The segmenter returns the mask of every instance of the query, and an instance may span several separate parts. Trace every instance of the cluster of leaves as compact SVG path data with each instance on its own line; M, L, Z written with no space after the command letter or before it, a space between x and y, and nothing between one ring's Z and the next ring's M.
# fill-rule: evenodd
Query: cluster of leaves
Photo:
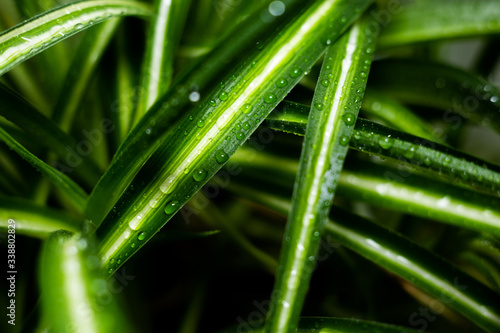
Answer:
M495 156L482 151L462 151L483 139L471 135L471 128L493 137L500 129L500 89L489 82L498 59L496 44L500 30L500 6L496 0L421 0L413 2L357 0L278 1L202 0L83 0L2 0L0 15L0 145L0 228L6 235L15 223L15 249L10 270L17 269L15 326L5 321L0 324L19 332L124 332L145 331L212 332L421 332L429 327L436 331L500 331L500 167L494 164ZM458 38L473 38L473 61L458 68L444 52Z

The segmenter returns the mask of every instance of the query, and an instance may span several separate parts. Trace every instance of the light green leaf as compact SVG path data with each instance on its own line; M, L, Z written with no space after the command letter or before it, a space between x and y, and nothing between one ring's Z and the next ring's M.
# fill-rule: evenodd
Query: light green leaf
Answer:
M30 58L51 46L83 30L113 17L129 15L146 16L152 15L147 5L136 1L116 0L89 0L69 4L47 12L26 21L0 34L0 76L8 71L20 63Z
M79 220L67 214L56 210L36 205L30 201L19 199L15 199L4 197L0 197L0 231L7 232L10 219L14 220L16 233L39 238L44 238L54 231L61 229L73 232L79 231Z
M151 157L98 229L97 234L101 240L100 257L107 272L112 273L126 260L125 253L130 256L146 243L187 201L202 186L222 167L227 160L243 143L272 110L301 78L306 70L314 64L326 48L325 40L335 40L351 23L369 2L365 0L354 3L345 1L325 0L311 3L298 18L287 23L283 29L272 35L262 48L255 49L237 70L237 75L230 75L196 108L190 112L168 133L163 145ZM349 17L343 24L329 25L339 21L342 16ZM119 264L116 258L121 255L122 259Z
M405 6L394 6L389 10L381 8L387 12L387 16L381 17L382 25L386 28L382 30L379 44L379 48L388 48L423 42L454 38L460 38L500 33L500 8L496 0L469 1L465 0L442 0L438 1L428 0L417 0Z
M272 300L274 305L269 312L266 324L266 332L293 332L296 328L314 264L313 259L317 252L321 233L334 196L339 175L342 169L348 146L359 111L375 45L375 35L367 34L367 21L365 17L358 22L354 26L329 48L326 54L316 88L307 125L293 197L282 246L278 271L273 292L280 296Z

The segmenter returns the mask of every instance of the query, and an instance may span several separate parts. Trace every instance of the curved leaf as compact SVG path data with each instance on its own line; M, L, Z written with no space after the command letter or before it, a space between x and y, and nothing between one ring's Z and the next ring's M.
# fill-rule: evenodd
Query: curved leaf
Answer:
M358 115L375 44L375 36L367 33L366 17L356 24L327 50L314 95L303 144L298 173L281 251L280 262L273 293L278 293L280 297L273 300L274 304L269 313L266 325L266 332L293 332L297 325L299 316L309 284L310 277L315 261L309 259L316 255L322 230L335 193L338 177L343 167L343 162L347 153L348 145Z
M460 38L500 33L500 8L496 0L469 1L465 0L441 0L437 2L432 0L412 1L408 6L393 6L392 12L387 11L388 19L384 16L378 20L385 27L382 31L379 43L379 48L388 48L423 42L454 38Z
M11 219L15 221L16 233L40 238L44 238L54 231L61 229L76 233L79 229L79 223L78 219L56 210L36 205L29 201L4 197L1 197L0 204L0 230L7 231L8 227L8 221Z
M392 59L374 63L370 77L369 85L373 85L377 89L402 102L417 105L436 108L446 111L442 117L444 123L457 127L463 123L459 116L453 115L452 111L479 124L490 126L500 133L500 89L490 83L481 77L452 66L416 60ZM441 140L445 141L445 134Z
M409 281L413 284L464 315L489 332L496 332L500 326L500 295L496 293L462 272L446 261L425 249L402 237L358 216L352 214L334 206L330 214L331 222L326 223L325 232L347 247L388 270ZM270 207L286 215L291 207L289 200L291 189L289 185L282 186L282 182L276 182L277 177L270 177L268 182L260 181L255 177L242 174L228 187L236 194ZM268 159L267 166L276 165ZM283 169L279 168L279 172L283 175ZM351 177L348 172L345 178ZM339 185L339 195L342 182ZM251 188L245 184L252 184Z
M242 17L240 22L227 32L209 54L195 64L188 70L173 84L172 88L153 105L132 130L119 148L114 157L112 163L91 194L86 215L97 224L101 223L105 216L111 209L125 189L130 183L141 167L156 149L165 141L166 134L173 129L176 124L188 110L199 104L191 102L189 98L189 89L196 88L198 93L205 98L214 86L209 83L218 82L229 73L228 69L232 69L235 62L245 58L250 53L255 52L255 42L261 37L260 46L265 35L281 26L296 14L296 9L302 2L298 0L282 0L288 10L281 21L265 22L261 19L261 7L257 7L251 14ZM268 0L263 3L269 4L272 0ZM131 162L129 156L135 157Z
M164 145L153 154L96 232L101 240L100 255L106 270L115 271L125 259L124 254L132 255L164 225L212 175L220 169L231 155L236 151L278 103L304 75L304 71L314 64L326 48L325 37L333 41L349 26L367 4L368 0L360 0L354 4L350 1L323 0L310 4L298 18L287 23L286 27L277 33L260 49L255 50L236 71L237 75L230 74L197 108L186 114L173 131L168 132ZM336 23L332 29L329 25L341 21L342 16L349 17L341 24Z
M420 172L434 175L454 183L472 187L496 196L500 194L500 167L446 146L395 130L359 117L355 125L355 134L349 142L349 147L386 159L390 159L402 165L406 165L415 169ZM306 130L308 106L285 101L267 118L265 124L273 129L304 136Z
M4 141L7 145L50 180L58 189L60 189L79 211L83 213L87 202L87 194L75 183L65 175L39 159L15 140L5 131L0 126L0 140Z
M113 299L112 289L99 273L99 262L93 251L95 245L92 240L64 231L59 231L50 235L45 242L42 252L39 269L39 279L42 295L41 299L45 318L51 324L51 330L58 332L64 332L68 330L85 333L114 332L133 332L131 327Z
M83 30L110 18L127 15L150 16L151 14L149 7L142 3L134 1L118 0L90 0L88 1L82 1L66 5L42 14L24 22L0 34L0 76L22 62L41 52L51 46Z

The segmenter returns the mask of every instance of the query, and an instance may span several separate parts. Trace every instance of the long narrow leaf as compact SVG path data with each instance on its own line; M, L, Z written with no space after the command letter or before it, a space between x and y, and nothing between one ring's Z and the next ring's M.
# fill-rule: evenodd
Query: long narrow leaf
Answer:
M0 34L0 75L2 75L20 63L41 52L51 46L87 28L113 17L128 15L147 16L152 15L148 6L142 3L134 1L116 0L91 0L89 1L83 1L63 6L26 21Z
M304 140L297 178L280 257L280 264L273 292L280 296L272 300L274 304L269 313L266 325L266 332L293 332L296 327L309 282L314 260L309 260L316 255L322 230L335 193L337 183L360 107L375 44L375 36L368 33L366 18L358 22L327 51L319 78L319 83L315 91Z
M99 263L94 253L95 245L92 240L63 231L59 231L52 234L45 242L40 261L39 272L39 278L42 295L42 301L45 319L49 321L54 332L64 332L69 329L74 332L90 333L109 332L133 332L132 328L127 322L126 317L122 314L114 300L111 288L99 273Z
M435 180L416 175L404 170L404 174L391 167L382 167L370 162L364 161L365 168L349 164L343 171L339 179L338 196L364 202L377 206L436 220L445 223L489 234L500 235L500 199L469 190L448 185ZM296 161L283 157L272 157L266 154L249 161L245 158L245 148L231 158L236 163L247 173L285 185L293 179L298 169L298 165Z
M77 232L79 229L79 223L78 219L56 210L36 205L29 201L2 197L0 201L0 230L7 231L8 227L8 221L13 220L15 225L16 233L41 238L45 238L51 233L60 229L66 230L72 232Z
M69 174L74 172L77 177L81 179L87 184L94 184L97 180L100 174L99 168L89 159L85 158L85 150L83 155L81 151L74 139L65 133L53 122L45 117L27 102L4 86L0 85L0 114L13 123L21 128L39 143L57 154L60 158L62 162L57 162L53 165L59 170Z
M386 159L390 159L400 164L415 168L422 173L431 174L446 179L451 182L475 188L493 195L498 195L500 190L500 167L496 165L474 157L452 148L386 127L359 117L355 125L355 134L348 143L351 148ZM270 128L304 136L306 130L308 106L284 101L265 121Z
M402 102L417 105L436 108L445 111L441 120L450 125L456 127L462 125L462 119L452 113L454 112L479 124L489 126L500 133L500 89L483 78L453 66L416 60L394 59L390 61L385 60L374 63L371 74L369 83L388 95Z
M355 4L350 1L323 0L310 4L302 14L277 33L260 49L256 49L237 70L238 76L230 75L195 109L187 114L168 135L164 144L148 161L98 229L98 237L102 239L100 255L106 271L116 269L162 227L188 200L192 195L216 173L282 99L317 60L326 48L325 40L334 40L345 30L367 5L370 1L360 0ZM342 15L348 18L340 24Z
M75 183L68 177L44 162L30 152L15 140L5 131L0 126L0 140L4 142L13 150L50 180L56 187L62 191L78 210L78 211L83 213L87 202L87 194Z
M52 114L52 120L65 132L69 132L71 124L84 93L92 76L92 74L117 27L120 22L118 19L113 19L88 30L81 41L66 77Z
M155 16L149 30L145 56L142 71L142 83L136 115L138 120L152 106L155 101L167 91L173 78L173 65L174 55L178 45L180 37L179 30L184 24L190 2L185 0L155 0Z
M386 16L376 13L379 21L384 27L379 44L380 48L396 47L415 43L433 41L442 39L459 38L500 33L500 9L496 0L469 1L465 0L441 0L437 2L432 0L418 0L406 6L396 5L391 7Z
M496 332L500 324L500 295L480 283L456 268L448 262L410 241L373 223L334 206L330 214L331 221L326 224L325 232L344 245L377 264L405 279L464 315L489 332ZM284 214L288 213L291 205L288 198L291 189L280 188L278 184L264 185L261 190L239 185L231 184L230 188L238 194L273 208Z
M177 121L190 109L195 105L189 98L189 88L197 88L196 92L204 98L214 86L209 84L222 79L228 73L235 61L244 58L250 53L255 52L255 44L261 37L260 46L267 37L268 31L273 31L295 16L299 5L304 2L298 0L284 0L287 10L282 20L275 20L278 22L264 22L261 18L261 6L249 15L241 18L241 22L235 27L224 35L219 42L207 56L201 59L180 77L173 85L169 92L160 98L142 118L124 141L115 155L112 163L93 191L89 200L87 214L95 223L99 224L110 210L141 167L151 155L165 140L166 133L173 129ZM129 156L134 156L133 162L129 160ZM265 1L268 5L271 0Z

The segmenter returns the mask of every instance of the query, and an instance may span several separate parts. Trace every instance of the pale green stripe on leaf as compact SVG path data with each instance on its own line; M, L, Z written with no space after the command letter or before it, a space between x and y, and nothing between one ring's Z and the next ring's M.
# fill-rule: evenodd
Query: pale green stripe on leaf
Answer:
M454 38L461 38L500 33L500 8L497 0L470 1L466 0L442 0L438 1L428 0L411 1L410 5L402 6L397 2L390 8L380 8L386 12L386 17L377 12L384 27L382 31L379 43L379 48L388 48L423 42Z
M148 37L146 45L146 51L143 63L142 74L142 83L136 116L138 120L153 104L160 96L167 92L173 78L174 62L174 56L178 45L181 29L184 23L190 1L182 0L155 0L155 11L154 18L149 29Z
M59 211L45 207L39 206L29 201L4 197L0 197L0 230L6 232L8 228L8 221L11 219L15 221L16 234L31 236L39 238L45 238L52 232L61 229L76 233L79 229L79 223L78 219Z
M66 5L42 14L20 24L0 34L0 76L20 63L41 52L51 46L83 30L108 19L114 17L129 15L146 16L152 15L148 6L142 3L134 1L115 0L89 1L83 1Z
M430 173L455 184L459 184L483 191L497 196L500 190L500 167L488 162L449 147L389 128L359 117L355 126L355 131L349 143L351 148L386 159L390 159L396 162L413 168L422 173ZM308 111L307 106L291 102L285 101L267 118L265 124L273 129L299 135L304 135L306 128Z
M338 177L342 169L349 142L360 106L375 44L375 35L367 35L366 20L362 19L329 48L325 56L311 108L301 155L298 174L295 183L295 188L281 252L280 265L273 291L281 296L275 299L266 323L266 332L291 332L295 329L305 296L314 262L314 257L318 249L321 232L334 196Z
M150 158L100 226L97 233L102 240L100 255L107 271L113 271L124 262L124 258L118 263L115 256L134 253L162 227L186 202L202 186L221 168L229 156L234 153L273 109L318 59L326 47L325 38L334 40L345 30L367 5L369 1L359 0L356 5L346 1L325 0L312 3L296 20L287 22L285 28L271 36L261 49L255 49L238 68L239 75L229 75L195 109L187 113L174 130L168 133L162 146ZM350 18L341 24L335 24L333 30L329 25L340 20L343 15Z
M85 238L78 234L74 235L63 231L59 231L50 235L45 242L40 260L39 271L39 279L42 297L43 314L54 332L62 332L70 328L74 332L89 333L112 332L133 332L131 327L113 299L113 289L101 275L97 258L94 253L95 241L89 238ZM105 302L103 302L103 295L106 295Z
M93 191L90 197L87 214L97 224L101 223L105 216L110 210L142 166L151 155L165 140L166 134L174 128L176 123L188 109L192 109L194 105L189 98L189 88L196 86L202 99L213 90L212 82L224 79L222 75L227 75L233 67L228 65L245 58L254 52L256 39L260 38L262 42L269 37L268 31L273 31L296 16L296 7L304 6L301 0L282 0L287 9L283 16L283 22L278 19L272 22L264 22L261 18L261 13L272 0L267 0L268 4L264 7L257 6L240 18L239 23L224 33L217 44L207 56L200 60L176 80L171 89L155 103L132 130L117 151L110 166ZM260 0L259 5L263 5L267 3ZM134 156L133 160L129 161L129 156Z
M427 250L402 237L360 217L347 212L334 206L329 216L331 220L325 225L325 232L344 245L377 264L405 279L464 315L489 332L495 332L500 322L500 296L488 288L462 272L449 263ZM278 177L271 175L267 181L258 176L246 174L252 163L244 166L244 172L227 188L238 195L274 209L284 214L288 213L291 205L289 198L291 190L289 183L278 181ZM350 171L344 170L345 178L350 177ZM267 165L274 165L274 161L267 159ZM339 195L341 194L342 180L339 186ZM283 169L279 168L279 172L283 173Z

